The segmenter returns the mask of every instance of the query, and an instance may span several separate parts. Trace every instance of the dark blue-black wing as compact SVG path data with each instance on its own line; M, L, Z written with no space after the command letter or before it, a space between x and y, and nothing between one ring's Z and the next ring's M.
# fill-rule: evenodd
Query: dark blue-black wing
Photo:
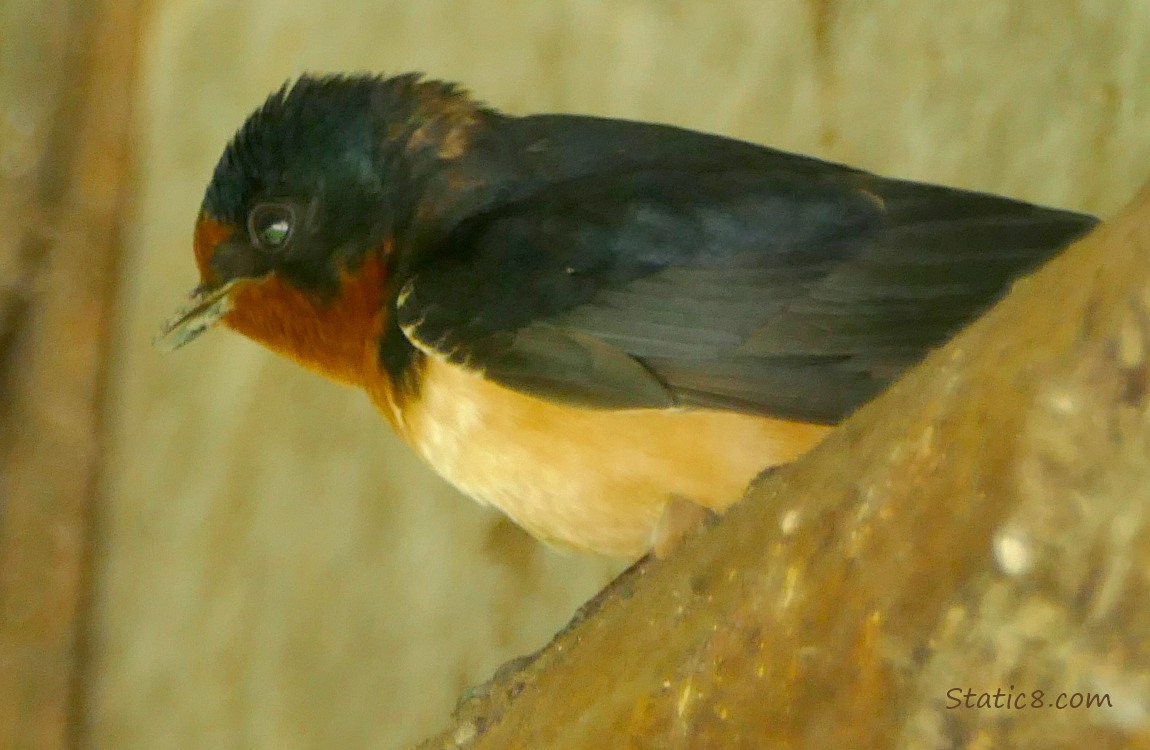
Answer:
M1013 279L1033 268L1094 225L1091 217L988 195L876 177L862 172L781 155L776 169L763 164L761 149L759 163L668 165L636 164L552 183L526 197L465 219L410 271L394 312L399 326L417 348L482 372L497 383L543 398L604 408L712 407L825 423L839 421L996 300Z

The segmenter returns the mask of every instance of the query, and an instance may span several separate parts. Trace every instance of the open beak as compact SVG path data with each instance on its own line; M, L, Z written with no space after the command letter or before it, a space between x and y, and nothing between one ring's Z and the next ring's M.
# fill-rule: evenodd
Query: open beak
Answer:
M207 274L212 280L197 287L192 293L188 302L175 313L162 327L152 342L155 347L166 352L174 351L191 341L217 323L234 308L234 295L242 286L263 280L272 272L272 266L268 258L257 253L243 240L226 239L214 246Z
M239 277L211 287L199 286L193 291L187 304L178 309L174 315L166 321L152 341L153 346L165 352L171 352L186 344L214 325L233 308L232 293L237 287L255 280L251 278Z

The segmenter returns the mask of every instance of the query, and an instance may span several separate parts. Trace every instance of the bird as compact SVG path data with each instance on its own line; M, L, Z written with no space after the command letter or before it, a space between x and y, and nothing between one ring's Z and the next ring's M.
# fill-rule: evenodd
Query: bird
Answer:
M481 102L459 85L418 74L302 74L272 93L235 132L215 166L195 221L192 246L200 280L186 304L163 325L154 343L172 351L218 323L335 381L362 389L398 434L446 480L551 545L622 559L670 548L697 519L726 511L763 470L793 461L1002 296L1011 284L1093 228L1095 217L995 195L890 177L729 137L655 123L564 113L513 116Z

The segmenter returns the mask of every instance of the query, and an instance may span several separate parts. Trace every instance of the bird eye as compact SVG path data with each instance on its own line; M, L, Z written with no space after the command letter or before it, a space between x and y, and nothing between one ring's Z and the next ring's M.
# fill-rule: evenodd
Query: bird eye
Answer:
M290 205L275 203L264 203L256 206L251 212L248 220L249 230L253 243L262 250L270 251L279 250L287 244L293 233L295 222L295 211Z

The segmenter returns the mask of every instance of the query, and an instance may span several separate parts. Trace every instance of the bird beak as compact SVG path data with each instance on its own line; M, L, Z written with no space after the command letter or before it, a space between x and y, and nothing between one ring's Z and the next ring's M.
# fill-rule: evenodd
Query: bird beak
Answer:
M244 286L265 279L271 272L271 265L256 255L244 242L225 241L217 245L208 266L211 280L200 285L191 293L189 301L183 306L164 324L151 343L163 352L171 352L185 345L216 324L234 308L234 293Z
M165 352L171 352L190 342L215 324L233 308L231 294L237 287L255 280L250 278L236 278L214 286L199 286L193 291L187 304L181 307L161 328L159 332L153 339L153 346Z

